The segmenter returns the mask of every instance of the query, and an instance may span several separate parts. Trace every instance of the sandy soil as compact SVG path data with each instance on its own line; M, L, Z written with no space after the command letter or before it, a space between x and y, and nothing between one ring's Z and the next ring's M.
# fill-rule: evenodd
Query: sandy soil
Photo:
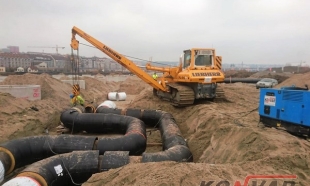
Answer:
M118 108L160 109L172 113L176 120L183 135L187 140L189 147L193 155L194 163L163 162L159 163L132 163L120 168L101 173L95 174L83 185L87 186L95 185L200 185L201 181L219 180L228 180L232 186L235 180L243 181L246 176L252 174L296 174L299 178L295 181L301 185L307 185L310 180L310 144L307 140L291 135L285 131L272 128L266 128L258 125L259 117L258 112L259 92L254 85L238 83L221 85L224 89L227 100L212 102L205 101L186 108L176 108L152 95L152 88L137 77L132 75L122 82L109 82L88 77L83 78L86 82L86 90L82 90L82 94L88 102L94 101L101 102L107 98L107 93L113 91L123 91L127 93L127 100L115 102ZM1 128L0 135L1 142L25 136L40 135L48 128L50 134L56 134L55 127L59 125L59 115L62 110L70 108L68 95L71 90L71 86L51 77L45 74L39 75L26 74L22 76L9 76L1 84L38 84L42 86L42 100L33 102L14 98L8 94L0 93L0 124ZM299 86L310 85L310 73L305 74L294 74L276 87L295 85ZM148 133L148 143L161 142L159 131ZM147 152L161 151L161 146L147 147ZM33 111L32 106L36 107L40 111Z

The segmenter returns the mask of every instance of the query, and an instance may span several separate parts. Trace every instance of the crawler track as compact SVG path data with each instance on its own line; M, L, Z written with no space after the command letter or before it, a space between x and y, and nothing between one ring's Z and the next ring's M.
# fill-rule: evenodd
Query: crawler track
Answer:
M189 106L194 104L195 98L195 94L192 88L188 86L176 83L172 83L168 85L166 85L170 87L170 92L165 92L157 93L157 92L154 88L154 95L155 95L162 99L170 102L173 106L180 107L184 107ZM218 86L217 89L216 93L216 97L211 99L212 100L217 101L221 101L226 99L225 94L223 88Z
M215 101L221 101L226 100L226 98L225 93L223 88L218 85L217 84L216 94Z
M194 91L190 87L178 84L171 84L167 85L170 86L171 90L172 99L171 100L171 104L178 107L183 107L191 105L193 105L195 98Z

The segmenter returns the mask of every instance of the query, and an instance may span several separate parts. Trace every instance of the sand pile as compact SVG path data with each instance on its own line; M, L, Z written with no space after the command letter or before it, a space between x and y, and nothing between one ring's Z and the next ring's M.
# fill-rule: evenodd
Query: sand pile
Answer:
M306 83L309 87L310 85L310 72L308 72L304 74L296 74L292 75L289 79L287 79L281 83L277 86L275 87L279 87L277 88L284 86L291 86L293 85L297 87L302 87L304 88Z
M294 136L284 131L270 128L265 128L258 124L259 118L258 112L259 92L254 85L239 83L222 85L228 100L217 102L200 102L195 105L184 108L176 108L154 96L152 92L152 88L137 77L129 77L125 81L117 83L105 82L86 77L86 90L81 90L86 100L99 99L105 100L106 93L113 91L125 91L130 96L131 102L115 102L123 108L158 109L166 111L172 114L180 128L183 135L186 139L190 149L193 154L194 163L183 163L167 162L142 164L132 163L121 168L95 174L83 185L199 185L201 181L218 180L227 180L232 183L237 180L243 180L248 174L297 174L299 185L307 185L310 178L310 143L304 139ZM25 100L19 100L7 94L0 94L0 106L5 109L0 110L0 124L4 132L0 133L2 141L23 136L42 134L43 128L49 125L52 131L61 110L69 107L64 103L69 102L67 91L71 92L71 86L63 83L46 75L27 75L17 77L8 77L5 82L14 84L18 82L42 84L42 88L45 93L44 100L33 102ZM294 84L300 86L309 81L310 74L295 75L278 86ZM161 142L159 131L148 134L148 143ZM146 149L149 152L162 151L160 146ZM39 107L39 111L31 110L31 106Z
M150 88L150 85L149 85L145 83L140 79L135 76L131 76L127 78L126 81L122 82L119 87L118 92L126 92L127 94L136 95L140 93L140 92L146 88Z
M100 185L104 184L113 185L155 185L192 185L199 185L202 180L229 180L233 185L233 181L242 180L249 174L297 174L300 185L307 185L307 180L309 180L310 156L309 158L310 147L309 142L283 131L270 128L265 128L258 124L259 119L258 110L259 92L254 85L240 83L223 85L227 97L227 101L221 102L205 102L202 104L184 108L175 108L168 103L152 96L152 90L148 89L141 93L130 107L136 108L153 109L162 109L173 114L193 154L194 163L179 163L169 162L138 164L130 164L118 169L93 175L84 185ZM148 136L148 142L154 142L156 133ZM159 147L156 151L160 151Z

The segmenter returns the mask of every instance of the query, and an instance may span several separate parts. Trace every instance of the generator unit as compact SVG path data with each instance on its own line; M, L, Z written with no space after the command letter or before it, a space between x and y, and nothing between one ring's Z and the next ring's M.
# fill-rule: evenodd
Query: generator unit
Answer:
M276 128L281 127L285 128L288 132L296 134L310 137L310 91L308 91L308 87L304 88L297 87L291 86L293 87L283 87L279 89L264 88L260 89L260 95L259 110L260 120L265 126L274 127Z

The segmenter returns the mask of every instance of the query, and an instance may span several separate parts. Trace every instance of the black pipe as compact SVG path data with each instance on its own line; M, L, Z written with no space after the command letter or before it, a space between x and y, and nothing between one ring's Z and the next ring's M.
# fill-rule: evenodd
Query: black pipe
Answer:
M97 110L96 113L109 114L116 114L129 116L134 117L143 121L145 125L152 127L157 126L157 128L160 120L161 120L162 114L160 111L152 110L143 110L139 109L129 108L125 110L118 109L115 111L116 109L106 108L102 107L102 108Z
M100 164L100 172L103 171L107 171L111 169L118 168L123 166L129 164L130 160L129 155L129 151L106 151L103 156L102 160Z
M114 132L125 134L121 137L117 137L103 138L99 139L97 144L97 148L102 155L105 151L130 151L130 155L140 155L145 151L146 147L146 131L144 123L140 120L133 117L128 116L124 116L113 114L106 114L84 113L79 113L73 110L69 110L61 113L61 120L64 126L74 131L85 131L93 133L116 133Z
M84 136L62 135L57 136L39 136L27 137L19 139L12 140L5 143L0 144L0 152L7 154L6 156L0 155L0 161L5 162L4 158L8 156L10 157L10 162L9 164L11 168L5 170L7 174L15 169L43 159L51 156L57 153L57 154L70 152L74 150L91 150L94 148L94 144L98 137Z
M122 110L121 109L117 109L116 107L116 109L104 107L100 107L96 109L96 113L105 113L106 109L107 110L110 112L108 113L115 114L121 115Z
M99 151L74 151L74 152L58 155L36 162L26 168L16 177L21 176L34 177L35 180L38 177L43 177L48 186L67 186L74 185L78 184L79 185L84 182L92 176L92 174L100 172L98 167L99 163Z
M146 135L144 123L138 119L128 116L123 116L111 114L80 113L73 109L63 112L60 118L67 128L73 128L81 130L111 132L119 130L126 134L122 137L107 138L99 139L96 144L97 137L76 136L62 135L56 137L46 136L36 136L13 140L0 145L0 152L4 152L6 155L0 157L0 161L5 161L9 156L11 160L10 165L11 168L8 173L15 169L50 156L54 153L64 153L76 150L86 150L99 149L99 153L102 154L107 151L130 151L130 155L139 155L146 150ZM193 161L192 155L172 115L166 112L158 110L147 110L129 109L128 113L136 116L143 120L148 122L149 126L159 128L162 137L163 145L163 152L153 153L143 153L142 158L144 162L169 161ZM91 122L95 125L90 125ZM126 114L126 112L120 112Z
M55 185L59 186L66 185L80 185L92 176L92 174L112 169L121 167L125 165L129 164L130 160L129 155L129 151L109 151L105 152L103 156L99 156L99 151L92 150L94 151L73 151L73 152L54 156L37 162L30 165L25 169L18 174L15 178L22 177L27 177L36 180L39 184L44 185Z
M193 158L192 154L189 149L185 140L182 136L182 135L175 121L175 120L171 114L163 111L154 111L162 113L160 118L159 125L159 129L161 134L163 145L163 152L153 153L143 153L142 156L142 162L152 162L165 161L192 162Z
M85 113L95 113L95 111L98 106L98 104L94 103L92 103L85 106Z
M192 162L193 160L192 154L189 149L189 148L183 145L176 145L166 150L161 152L149 153L143 153L141 162L156 162L167 161L186 162Z
M239 82L244 83L249 83L256 84L259 80L260 82L261 78L225 78L224 81L224 83L235 83Z
M146 110L132 109L128 109L120 112L128 116L136 117L144 122L148 126L159 128L161 134L163 145L163 152L153 153L142 153L143 161L147 162L168 161L185 161L189 162L193 161L192 153L190 151L184 138L183 138L178 126L177 125L175 120L171 114L164 111L156 110ZM113 112L113 109L106 108L99 111L98 112L108 113Z

